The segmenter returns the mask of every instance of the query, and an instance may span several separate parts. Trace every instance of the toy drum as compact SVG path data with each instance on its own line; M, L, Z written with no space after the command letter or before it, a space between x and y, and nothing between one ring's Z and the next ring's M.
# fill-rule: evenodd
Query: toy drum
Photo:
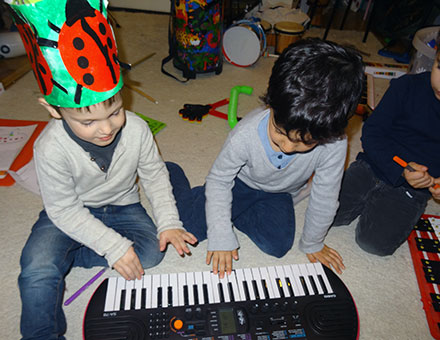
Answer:
M266 48L266 40L263 28L259 25L252 21L242 20L236 23L226 30L223 36L223 43L222 48L225 59L230 63L236 66L245 67L253 65L264 52Z
M278 54L282 53L284 49L292 43L300 40L305 31L305 27L300 24L295 22L279 22L274 25L274 29L276 36L275 52Z
M261 19L260 24L265 34L266 40L266 45L269 46L275 46L275 35L272 30L272 25L268 22L264 20L262 20Z

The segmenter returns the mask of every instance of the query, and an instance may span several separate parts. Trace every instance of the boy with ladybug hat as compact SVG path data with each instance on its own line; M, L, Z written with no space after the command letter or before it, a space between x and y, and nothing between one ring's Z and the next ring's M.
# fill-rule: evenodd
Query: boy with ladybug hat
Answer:
M35 143L34 157L39 185L44 207L28 238L20 259L21 271L18 281L22 301L21 332L24 340L36 340L65 339L66 323L62 307L65 277L72 267L111 266L127 280L140 279L145 269L157 265L162 259L168 243L172 244L180 255L191 253L186 243L195 244L197 239L184 229L178 215L167 169L159 154L151 132L145 122L134 114L124 110L120 91L123 84L117 50L112 30L107 20L107 0L30 0L26 1L9 1L15 21L20 32L41 91L45 97L38 100L53 118ZM155 224L140 203L137 178L152 206Z

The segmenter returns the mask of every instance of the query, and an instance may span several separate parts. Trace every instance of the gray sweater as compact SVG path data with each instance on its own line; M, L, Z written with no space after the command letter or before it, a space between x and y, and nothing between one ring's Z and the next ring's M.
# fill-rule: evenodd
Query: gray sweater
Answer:
M111 267L129 249L131 242L93 216L85 206L98 207L109 205L129 205L140 201L137 178L151 204L158 233L168 229L179 228L183 229L176 207L167 169L159 154L151 132L146 122L133 113L126 111L126 123L121 132L121 137L113 155L110 167L106 173L100 170L97 164L90 159L90 155L66 133L61 120L52 119L37 140L34 147L34 155L38 180L45 210L53 223L71 238L90 248L100 255L105 257Z
M283 192L290 193L294 199L305 186L308 180L313 175L311 193L305 217L303 232L299 245L300 249L307 254L319 251L323 248L325 236L339 206L338 198L347 150L347 140L344 138L335 142L317 146L310 152L296 154L285 168L279 169L272 165L267 156L258 134L258 126L263 117L270 113L269 109L260 108L246 115L234 128L230 133L211 169L206 180L206 211L208 230L208 251L238 249L239 244L232 227L231 218L232 190L236 176L251 188L271 192Z

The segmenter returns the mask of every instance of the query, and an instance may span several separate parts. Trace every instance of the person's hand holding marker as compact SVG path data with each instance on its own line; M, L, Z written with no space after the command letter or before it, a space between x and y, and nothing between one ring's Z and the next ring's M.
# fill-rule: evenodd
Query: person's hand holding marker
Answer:
M432 195L435 199L440 200L440 178L435 178L430 175L426 166L418 164L414 162L410 162L409 164L397 156L394 156L393 159L396 163L403 167L404 169L403 175L408 183L413 187L417 189L420 188L428 188Z

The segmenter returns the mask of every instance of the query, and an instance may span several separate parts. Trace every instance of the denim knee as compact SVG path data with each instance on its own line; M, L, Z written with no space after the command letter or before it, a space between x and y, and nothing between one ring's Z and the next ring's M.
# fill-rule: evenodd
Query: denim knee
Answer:
M163 259L165 255L165 252L162 252L158 250L157 251L153 250L152 250L144 254L138 254L138 256L143 268L146 269L151 268L159 264Z
M262 250L269 255L273 256L277 258L282 258L285 254L286 256L287 252L291 249L291 245L290 247L276 247L268 251L266 251Z
M355 240L361 249L368 253L382 257L391 255L395 252L397 248L394 246L386 245L382 245L379 243L377 238L372 239L365 236L356 231L355 236Z
M288 251L292 248L293 244L293 239L291 240L287 239L282 242L278 242L275 244L270 242L266 240L262 241L259 242L258 240L254 239L251 238L260 249L261 250L265 253L271 256L273 256L277 258L281 258L286 255Z

